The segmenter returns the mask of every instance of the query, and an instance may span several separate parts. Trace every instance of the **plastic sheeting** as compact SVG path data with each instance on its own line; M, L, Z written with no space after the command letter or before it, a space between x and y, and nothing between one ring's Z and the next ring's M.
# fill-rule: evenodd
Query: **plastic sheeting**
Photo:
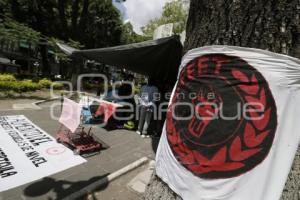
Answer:
M68 54L77 57L82 57L91 60L95 60L102 63L130 70L134 72L139 73L145 75L154 77L162 81L175 81L179 66L182 55L182 44L181 44L178 36L173 36L171 37L137 43L113 47L103 48L98 49L80 50L76 50L68 48L64 45L58 45L62 50Z

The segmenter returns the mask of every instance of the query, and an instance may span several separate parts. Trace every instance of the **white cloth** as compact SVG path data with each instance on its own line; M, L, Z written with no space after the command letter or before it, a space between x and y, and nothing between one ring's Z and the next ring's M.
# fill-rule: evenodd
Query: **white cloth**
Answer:
M0 185L0 192L8 190L30 182L35 181L44 177L47 177L85 162L87 161L78 155L74 155L73 151L72 151L63 145L56 142L56 139L41 129L24 116L22 115L12 115L8 116L0 116Z
M166 123L165 124L160 142L158 148L156 158L156 173L162 180L168 184L170 188L185 200L276 200L280 198L283 189L299 144L300 138L300 125L299 121L300 113L300 107L298 104L300 101L300 60L291 57L262 50L248 48L225 46L207 46L189 51L183 58L179 73L195 58L208 54L224 54L230 56L237 56L243 59L261 73L268 83L276 104L277 110L277 127L273 144L268 154L264 160L254 168L238 176L231 178L207 179L196 176L179 162L172 151L171 146L167 138ZM175 89L179 81L176 82L171 99L174 97Z
M75 132L78 127L80 124L80 119L81 115L82 105L79 104L67 98L64 98L63 106L61 115L59 121L62 124L70 130L71 132Z

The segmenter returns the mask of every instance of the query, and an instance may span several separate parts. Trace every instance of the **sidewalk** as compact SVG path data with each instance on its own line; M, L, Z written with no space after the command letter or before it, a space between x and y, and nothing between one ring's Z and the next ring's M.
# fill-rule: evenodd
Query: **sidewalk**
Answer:
M121 177L111 182L111 183L107 189L101 191L97 191L93 193L88 196L89 198L87 199L104 200L136 200L143 199L143 195L152 175L153 171L153 166L151 166L150 161L134 170L129 172Z
M143 139L134 132L125 130L117 130L108 132L104 129L95 127L94 132L97 137L109 146L108 150L102 150L100 154L87 158L87 162L83 164L66 170L50 177L46 177L40 180L0 193L0 198L7 200L24 199L48 199L60 199L65 197L85 186L86 186L100 179L145 156L151 159L154 159L154 153L151 139ZM59 123L50 117L50 107L53 103L57 103L60 101L49 102L38 105L43 109L37 110L28 109L24 110L11 110L13 102L20 103L20 100L15 101L11 100L0 100L0 116L7 115L24 115L41 128L54 137L59 127ZM57 106L54 110L54 114L59 115L59 111L60 107ZM107 187L110 192L109 184L104 187L99 189L104 191ZM25 102L31 103L30 99ZM123 179L121 176L120 180L122 183ZM130 173L126 177L130 178Z

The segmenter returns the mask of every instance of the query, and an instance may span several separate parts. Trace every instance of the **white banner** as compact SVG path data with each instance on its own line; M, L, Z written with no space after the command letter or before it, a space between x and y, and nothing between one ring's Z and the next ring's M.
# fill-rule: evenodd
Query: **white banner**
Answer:
M179 71L178 80L173 90L167 114L167 118L156 156L156 173L173 190L185 200L276 200L280 198L297 150L300 139L300 125L299 121L300 109L300 60L287 56L257 49L226 46L208 46L189 51L183 58Z
M66 127L73 133L74 133L80 124L81 113L82 109L82 105L71 100L67 98L64 98L63 106L61 115L59 119L59 122Z
M173 36L173 28L174 24L172 23L168 23L170 24L165 24L160 26L154 30L153 37L154 40L157 39L171 36L172 34Z
M18 115L14 116L0 116L0 192L28 183L53 174L67 169L85 162L87 161L78 155L74 155L73 152L61 144L57 143L55 139L34 124L23 115Z

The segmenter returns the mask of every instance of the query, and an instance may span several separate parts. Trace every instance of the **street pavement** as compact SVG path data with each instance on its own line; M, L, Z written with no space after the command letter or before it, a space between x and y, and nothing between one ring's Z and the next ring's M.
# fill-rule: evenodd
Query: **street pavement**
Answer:
M151 159L154 159L154 150L157 142L149 138L144 139L134 132L125 130L118 130L108 131L97 126L94 130L94 135L110 147L109 148L101 151L101 153L88 158L86 158L88 162L53 175L4 192L0 193L0 200L36 199L42 200L45 199L61 199L86 186L112 173L145 156ZM53 108L53 113L57 116L59 116L60 110L59 101L53 101L40 104L41 109L25 105L23 110L22 106L13 104L30 104L36 100L25 99L27 100L0 100L0 116L7 115L24 115L33 122L49 134L55 137L55 135L59 128L59 124L57 120L52 119L50 113L53 105L58 105ZM102 191L109 187L109 184L99 188L98 192ZM109 189L110 192L114 193L113 189ZM13 108L18 108L18 110L14 110ZM106 191L105 195L109 195ZM127 199L125 195L123 199ZM128 179L131 177L127 175Z
M92 193L89 197L91 196L96 200L136 200L143 199L143 193L145 192L145 188L150 180L153 170L149 170L149 164L145 164L138 168L127 173L120 178L116 180L111 182L109 186L104 190ZM148 183L144 183L144 178L148 180L145 180ZM146 174L150 172L152 173L150 174ZM87 200L91 199L93 198L87 198L89 199Z

